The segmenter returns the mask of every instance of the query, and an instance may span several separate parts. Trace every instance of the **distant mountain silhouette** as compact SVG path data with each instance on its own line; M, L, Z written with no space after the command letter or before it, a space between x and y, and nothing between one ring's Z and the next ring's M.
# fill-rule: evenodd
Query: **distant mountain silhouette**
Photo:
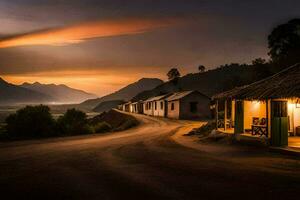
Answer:
M102 102L92 110L95 112L99 112L99 113L108 111L114 108L117 108L117 106L125 102L122 100L110 100L112 101L108 101Z
M48 95L35 91L25 88L12 84L11 84L0 78L0 104L3 105L15 104L26 103L46 103L51 102L56 100L56 99Z
M54 84L42 84L38 82L36 82L32 84L28 83L24 83L20 86L31 90L51 96L56 100L56 103L79 103L88 99L94 98L98 97L96 95L80 90L71 88L67 86L62 84L58 85Z
M122 100L127 101L129 100L139 93L146 90L150 90L162 84L163 82L162 80L155 78L143 78L138 81L127 86L113 93L100 98L87 100L79 105L82 106L90 108L94 108L101 103L106 101L117 100Z
M215 69L200 73L188 74L180 78L179 78L177 82L172 81L166 82L155 88L151 90L141 92L132 99L134 101L140 100L144 100L150 97L163 94L184 90L197 90L207 95L207 96L211 96L217 93L231 89L235 87L251 83L256 81L262 78L257 75L257 70L255 67L248 65L231 64L229 65L223 66Z

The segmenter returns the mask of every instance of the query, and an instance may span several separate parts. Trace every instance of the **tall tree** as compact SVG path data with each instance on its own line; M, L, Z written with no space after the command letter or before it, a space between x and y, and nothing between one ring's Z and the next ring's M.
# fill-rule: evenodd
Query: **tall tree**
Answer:
M205 72L206 68L204 65L199 65L198 68L199 72L201 73Z
M181 76L179 70L177 68L174 68L170 69L170 70L167 74L169 80L173 80L177 79Z
M282 67L286 67L294 64L298 62L300 62L300 19L294 19L284 24L282 24L274 28L270 35L268 36L269 54L274 64L279 65Z

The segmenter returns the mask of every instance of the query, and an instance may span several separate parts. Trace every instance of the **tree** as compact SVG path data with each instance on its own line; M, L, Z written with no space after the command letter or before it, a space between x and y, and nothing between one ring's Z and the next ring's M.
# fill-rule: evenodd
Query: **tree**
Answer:
M56 133L54 132L55 122L50 112L50 108L48 106L40 105L38 106L27 106L24 108L19 110L14 114L9 115L6 119L6 129L9 136L25 138L34 137L46 137L51 136Z
M68 111L62 116L58 118L57 122L59 131L60 132L65 135L73 135L86 134L91 133L90 126L89 128L87 116L84 112L77 110L73 108L73 109L66 110Z
M198 68L199 72L201 73L205 72L206 68L205 66L201 65L199 65Z
M284 24L282 24L274 28L270 35L268 37L269 54L273 62L274 63L283 67L286 67L294 64L298 62L300 62L300 19L294 19Z
M257 58L252 61L252 65L262 65L266 64L266 60L262 58Z
M177 68L172 68L167 74L169 80L173 80L177 79L181 76L180 73Z

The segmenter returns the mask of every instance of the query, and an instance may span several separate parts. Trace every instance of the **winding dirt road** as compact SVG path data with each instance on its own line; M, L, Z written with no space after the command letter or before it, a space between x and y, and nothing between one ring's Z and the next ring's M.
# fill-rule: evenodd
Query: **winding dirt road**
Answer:
M141 115L134 115L142 122L138 127L122 132L104 135L86 136L19 142L0 144L0 194L3 199L136 199L272 199L297 199L300 194L300 163L299 159L271 153L264 149L260 149L244 146L199 143L197 138L181 136L195 126L200 126L201 122L177 121L149 117Z

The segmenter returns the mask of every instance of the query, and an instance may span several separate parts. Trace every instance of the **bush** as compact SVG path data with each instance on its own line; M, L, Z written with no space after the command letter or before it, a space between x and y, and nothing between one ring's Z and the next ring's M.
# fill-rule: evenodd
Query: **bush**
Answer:
M101 122L97 124L94 126L94 129L95 133L102 133L111 131L112 127L111 125L106 122Z
M40 105L38 106L27 106L24 108L19 110L14 114L9 115L6 119L6 130L9 136L25 138L30 137L47 137L53 135L54 133L55 122L50 113L50 110L48 106Z
M201 127L193 129L193 130L186 134L186 136L193 135L198 135L207 136L215 129L216 125L215 121L210 121L204 125L201 126Z
M121 131L126 130L133 127L138 125L139 123L136 119L132 119L130 118L128 119L118 127L114 130L117 131Z
M91 128L88 124L87 116L84 112L74 109L69 109L64 115L58 118L57 123L58 131L64 135L71 135L88 134L93 133L92 129Z

